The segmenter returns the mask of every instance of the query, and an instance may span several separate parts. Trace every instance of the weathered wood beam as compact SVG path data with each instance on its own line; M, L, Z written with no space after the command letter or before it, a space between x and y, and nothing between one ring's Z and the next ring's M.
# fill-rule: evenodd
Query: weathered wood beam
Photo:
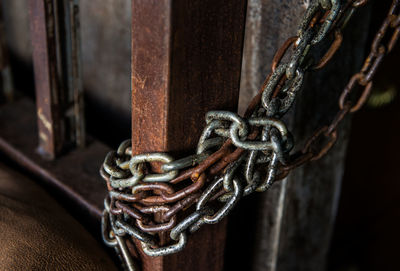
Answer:
M237 107L241 63L246 1L240 0L132 0L132 154L157 151L168 151L177 157L193 151L205 122L204 117L206 112L213 109L230 110L236 111ZM221 270L223 265L223 257L225 238L225 222L218 225L204 227L197 233L191 236L187 246L183 251L175 255L154 258L142 255L143 270L148 271L185 270Z
M82 86L81 82L78 7L76 0L65 0L61 1L49 0L30 0L29 5L31 36L33 48L33 57L36 91L37 112L39 132L39 151L48 158L53 159L70 145L83 146L85 139L83 116Z
M243 239L255 240L248 247L248 252L242 257L247 259L241 269L260 271L291 270L323 270L337 207L341 181L343 173L349 122L339 127L339 138L335 146L325 158L297 169L283 181L275 184L271 189L246 205L239 205L235 214L236 220L229 220L236 226L241 223L238 218L245 221L247 230L239 236L234 234L227 236L236 247L228 252L227 259L239 257L238 246L243 246ZM296 145L301 147L306 139L318 128L330 122L338 109L337 102L338 96L351 75L360 68L368 27L368 7L357 11L358 15L353 17L344 34L344 42L332 61L323 70L309 74L292 110L288 113L285 119L294 135ZM269 71L274 54L287 38L296 35L298 26L307 6L306 1L286 0L249 0L248 5L241 87L241 97L240 106L242 111L249 101L258 90Z

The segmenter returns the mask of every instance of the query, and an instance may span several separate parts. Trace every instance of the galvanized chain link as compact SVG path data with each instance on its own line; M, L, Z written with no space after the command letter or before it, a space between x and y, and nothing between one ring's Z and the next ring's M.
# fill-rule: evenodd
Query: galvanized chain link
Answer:
M399 0L394 0L387 17L372 43L371 51L361 70L352 77L340 96L338 113L330 125L323 126L312 135L300 152L290 153L293 147L293 139L285 124L280 120L292 105L302 85L305 73L311 70L319 69L326 65L340 46L342 39L341 31L350 19L355 9L366 4L366 0L349 1L329 0L312 1L305 14L296 37L289 38L277 52L273 60L270 74L257 95L250 104L243 118L234 112L216 111L207 112L206 125L198 143L196 154L177 160L164 153L149 153L131 156L131 140L124 141L115 152L111 152L106 156L100 172L107 184L109 194L106 200L102 223L104 240L106 244L117 249L129 270L134 270L134 264L125 241L132 238L140 241L143 251L149 256L161 256L178 252L184 248L189 234L194 232L205 224L215 224L222 220L242 198L256 191L261 192L267 190L274 182L283 178L293 169L307 162L320 159L336 142L338 125L347 114L357 111L364 103L371 89L373 77L384 56L392 50L400 35ZM320 44L330 42L330 46L320 59L313 59L322 50ZM162 163L159 172L153 172L148 165L154 162ZM364 88L358 98L354 98L355 86ZM177 221L177 213L182 213L184 217L181 221ZM294 48L290 57L285 57L290 47ZM390 39L383 39L391 31ZM382 42L388 40L387 44Z

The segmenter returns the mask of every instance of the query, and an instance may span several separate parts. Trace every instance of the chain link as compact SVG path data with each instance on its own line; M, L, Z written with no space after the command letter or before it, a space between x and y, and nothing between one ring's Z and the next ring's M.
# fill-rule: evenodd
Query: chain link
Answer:
M297 37L290 37L277 52L273 60L270 74L261 88L259 93L250 104L243 118L234 112L218 111L207 112L206 125L198 143L196 154L177 160L164 153L150 153L131 156L131 144L129 140L122 142L116 152L110 152L106 157L100 171L101 176L105 179L109 192L105 205L102 222L103 239L106 244L117 249L129 270L134 270L133 262L125 243L130 237L140 240L144 252L151 256L162 256L181 251L186 245L188 234L192 233L205 224L212 224L220 222L242 198L256 191L261 192L266 190L276 181L286 177L291 170L307 162L320 159L331 149L337 138L337 127L345 116L360 109L365 102L370 92L374 75L383 58L392 50L400 35L399 0L394 0L387 15L372 44L370 53L360 71L352 76L340 96L338 112L331 123L317 130L307 141L300 152L290 153L293 147L293 139L286 126L280 119L291 107L303 83L305 74L310 70L319 69L326 65L341 45L343 38L341 32L356 9L365 4L367 0L348 1L344 4L338 0L318 0L312 2L306 12L299 29ZM328 42L331 44L320 59L313 59L314 53L322 50L320 44ZM160 172L153 172L148 164L155 162L161 163ZM162 239L159 233L169 233L170 241ZM292 46L293 52L290 57L284 57ZM282 62L286 58L289 62Z

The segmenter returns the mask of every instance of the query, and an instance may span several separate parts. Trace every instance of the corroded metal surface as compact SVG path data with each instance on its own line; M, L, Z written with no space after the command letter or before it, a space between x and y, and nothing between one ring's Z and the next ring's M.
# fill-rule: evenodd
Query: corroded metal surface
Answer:
M235 111L238 98L245 6L245 1L238 0L234 1L174 1L168 0L156 1L132 0L132 154L159 151L168 151L174 154L183 154L195 147L202 128L201 121L208 110L219 108ZM141 252L144 270L222 270L225 230L225 223L203 230L192 240L188 244L184 252L174 255L164 257L150 258Z
M51 1L39 1L31 0L29 3L31 34L33 49L34 68L35 74L36 96L39 138L39 151L50 158L54 158L61 150L63 146L62 128L60 106L59 101L60 89L57 71L57 53L55 31L55 12Z
M39 137L39 152L52 160L72 143L80 146L84 146L85 138L83 112L82 87L80 65L80 47L78 9L77 1L66 0L62 1L42 0L38 1L30 0L29 5L32 44L36 91L36 97Z
M133 155L140 152L169 150L173 153L189 151L194 146L201 131L199 123L204 117L205 113L213 109L218 109L236 110L237 87L239 80L241 57L241 42L243 15L238 11L244 9L244 1L208 1L186 3L185 1L165 1L133 1L132 11L133 27L132 33L135 38L132 43L132 84L133 88L132 99L132 126L133 142L141 148L133 147ZM178 133L188 135L176 141ZM151 135L145 135L147 130L151 131Z
M323 126L314 132L300 151L289 154L293 144L284 123L278 120L289 110L303 81L303 73L321 68L327 64L341 44L341 32L357 5L351 2L341 7L336 0L331 5L325 9L317 2L313 2L306 12L298 33L297 42L290 37L277 52L272 63L272 71L246 111L244 119L236 114L228 111L209 111L206 116L207 125L198 143L197 157L191 156L175 161L165 153L132 154L129 141L123 142L116 152L109 152L103 165L103 177L106 181L111 196L107 200L105 217L109 217L112 231L117 234L125 233L141 241L144 252L151 256L162 256L181 251L186 243L186 235L199 229L201 225L218 223L233 207L241 198L255 191L264 191L270 187L274 181L284 178L293 169L309 161L320 160L333 145L337 139L337 126L348 113L357 111L364 102L371 85L370 67L374 71L386 47L380 44L379 56L375 40L372 51L373 55L368 57L362 71L352 77L339 98L339 110L330 125ZM158 213L169 212L169 205L162 205L166 210L160 209L157 204L173 203L199 191L207 180L216 174L218 178L204 189L196 205L196 210L185 218L174 227L174 220L167 221L158 221L156 216L152 227L143 227L140 212L141 208L136 209L113 207L124 202L137 208L137 203L151 206ZM153 236L149 239L148 233L153 232L163 233L170 230L170 239L178 242L165 246L163 237L159 243ZM358 100L345 99L356 82L365 87ZM219 138L220 150L207 158L205 143ZM237 147L240 154L228 162L220 155L221 151L228 150L231 145ZM145 162L159 161L163 163L161 167L162 174L151 173L151 169L145 169ZM181 190L185 193L175 193L175 184L190 178L194 183ZM397 16L390 14L384 24L385 30L390 26L396 28ZM224 203L217 211L206 203L217 198ZM322 40L333 41L325 53L316 45ZM294 48L289 62L281 62L283 56L291 44ZM193 166L198 163L197 167L184 171L178 176L178 170ZM248 154L245 150L250 152L245 168L241 167ZM260 139L257 126L262 126L263 133ZM239 180L246 179L248 184L245 188ZM262 167L255 164L269 164L262 172ZM380 31L377 38L381 40L384 31ZM128 220L129 213L134 214L133 220ZM317 51L322 51L319 58L315 57ZM388 46L388 52L393 47L391 42ZM231 163L222 173L218 172ZM120 223L124 228L115 228ZM260 180L260 175L267 175ZM396 31L392 39L397 37ZM240 175L243 170L245 176ZM200 155L206 156L200 159Z

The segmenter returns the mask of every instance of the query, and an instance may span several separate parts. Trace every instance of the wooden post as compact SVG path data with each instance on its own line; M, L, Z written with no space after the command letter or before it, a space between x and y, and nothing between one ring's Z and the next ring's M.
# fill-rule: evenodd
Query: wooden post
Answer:
M84 141L82 88L80 72L80 61L78 7L76 0L65 0L61 1L49 0L29 0L29 7L34 69L35 77L37 110L39 137L39 151L43 156L53 159L71 143L82 146Z
M132 0L132 154L157 151L168 151L176 157L192 152L195 147L200 134L205 124L205 113L211 109L231 110L235 111L237 107L244 28L246 0ZM223 256L225 237L225 222L218 225L208 226L191 236L187 246L183 252L170 256L153 258L142 255L143 271L186 270L221 270L223 265Z

